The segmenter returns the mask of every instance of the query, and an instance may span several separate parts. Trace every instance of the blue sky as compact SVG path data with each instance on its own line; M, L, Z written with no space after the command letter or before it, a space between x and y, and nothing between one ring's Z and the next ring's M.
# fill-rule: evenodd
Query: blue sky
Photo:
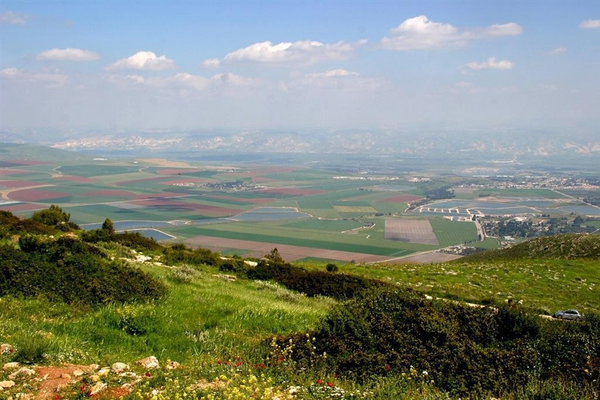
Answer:
M0 6L0 127L5 130L46 128L71 129L115 128L122 129L236 128L363 128L433 126L483 127L489 125L561 127L575 125L597 130L600 121L597 110L600 100L600 1L418 1L414 2L390 1L225 1L199 2L167 1L37 2L4 0Z

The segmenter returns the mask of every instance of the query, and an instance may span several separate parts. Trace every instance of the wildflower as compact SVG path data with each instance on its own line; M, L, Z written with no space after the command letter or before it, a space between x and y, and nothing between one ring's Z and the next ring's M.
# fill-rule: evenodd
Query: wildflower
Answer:
M386 371L391 371L392 368L391 367L389 364L386 364L385 367Z
M83 395L85 393L86 385L84 384L82 384L80 388L80 394Z
M318 379L314 382L318 385L324 384L322 383L324 382L320 379Z
M333 382L328 382L327 385L331 388L333 388L334 385Z

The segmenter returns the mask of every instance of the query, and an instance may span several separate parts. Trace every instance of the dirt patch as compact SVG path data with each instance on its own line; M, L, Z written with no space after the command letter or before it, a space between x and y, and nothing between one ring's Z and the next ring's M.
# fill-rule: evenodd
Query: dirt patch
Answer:
M73 374L77 370L87 373L91 373L95 368L91 366L75 365L66 365L68 366L56 367L37 367L36 372L38 378L42 379L36 399L39 400L52 399L58 390L71 384L78 379Z
M13 212L17 212L35 210L39 210L47 208L46 206L37 204L25 203L19 203L21 204L16 204L0 205L0 210Z
M39 185L39 183L31 181L19 180L1 180L0 182L0 186L2 186L6 188L21 188L37 186Z
M376 201L379 202L385 203L389 202L393 202L410 203L421 200L424 198L419 196L413 195L399 195L397 196L391 197L379 200Z
M5 176L21 174L30 173L30 171L21 170L7 169L0 169L0 176Z
M385 239L387 240L434 245L440 245L429 221L427 220L419 220L393 219L389 218L385 220Z
M27 202L28 201L36 201L62 197L67 196L66 193L44 191L42 190L35 190L38 188L54 186L55 185L40 185L31 187L16 189L8 189L0 192L2 196L8 199Z
M414 255L395 260L392 262L399 263L410 263L417 264L436 263L440 263L447 262L464 257L459 255L435 252L428 252Z

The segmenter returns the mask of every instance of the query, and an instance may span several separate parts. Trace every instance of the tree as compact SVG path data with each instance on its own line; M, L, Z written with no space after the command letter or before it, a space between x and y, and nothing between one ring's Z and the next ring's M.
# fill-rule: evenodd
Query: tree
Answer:
M62 208L56 205L51 205L49 209L42 210L36 212L32 215L31 220L41 223L48 226L55 226L61 224L67 224L70 219L70 214L63 211Z
M326 265L326 270L331 273L339 271L338 270L338 266L336 264L330 263Z
M103 224L101 229L106 231L111 235L115 233L115 230L112 221L111 222L110 218L106 218Z

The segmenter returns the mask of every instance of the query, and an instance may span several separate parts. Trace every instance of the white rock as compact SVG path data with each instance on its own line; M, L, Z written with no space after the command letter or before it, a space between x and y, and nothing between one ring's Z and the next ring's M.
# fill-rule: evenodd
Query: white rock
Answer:
M15 382L11 380L7 380L9 381L0 381L0 388L3 389L7 389L13 387L15 384Z
M13 347L9 344L5 343L1 344L0 345L0 354L4 354L9 353L13 351Z
M101 392L102 391L106 388L106 384L102 382L97 382L90 390L89 395L92 396Z
M146 369L151 369L160 368L160 365L158 359L154 356L149 356L149 357L139 360L136 363L140 365Z
M82 370L74 370L72 374L76 377L79 377L85 374L84 373Z
M169 361L168 365L165 367L168 369L175 370L173 369L178 369L180 367L180 363L179 363L175 361Z
M7 371L18 368L19 367L19 363L17 362L10 362L5 364L4 363L3 370L6 371Z
M129 370L129 366L127 364L119 362L112 364L111 371L114 373L118 374L126 371Z
M22 375L29 376L31 376L35 374L35 371L31 369L24 367L22 367L17 371L9 375L9 379L13 380Z
M108 368L103 368L99 370L97 374L98 376L103 377L107 376L110 372L110 369Z

